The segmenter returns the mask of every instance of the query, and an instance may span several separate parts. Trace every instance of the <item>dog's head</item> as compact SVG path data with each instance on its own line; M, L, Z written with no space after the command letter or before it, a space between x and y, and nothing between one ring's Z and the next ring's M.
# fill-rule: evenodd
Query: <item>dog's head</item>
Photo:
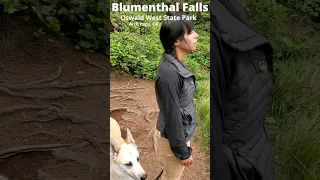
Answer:
M144 180L148 177L145 171L142 167L140 163L139 156L139 152L136 145L132 135L129 129L127 129L127 135L125 141L125 142L120 145L118 145L111 137L111 146L110 148L112 159L117 167L117 171L122 171L121 174L125 174L131 177L132 179L137 180Z

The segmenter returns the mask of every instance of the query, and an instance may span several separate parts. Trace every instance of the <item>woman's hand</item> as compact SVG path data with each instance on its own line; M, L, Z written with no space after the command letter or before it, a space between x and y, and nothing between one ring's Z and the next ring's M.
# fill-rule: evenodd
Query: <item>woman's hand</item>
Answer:
M193 160L192 155L187 159L183 160L181 160L181 165L187 167L191 165Z

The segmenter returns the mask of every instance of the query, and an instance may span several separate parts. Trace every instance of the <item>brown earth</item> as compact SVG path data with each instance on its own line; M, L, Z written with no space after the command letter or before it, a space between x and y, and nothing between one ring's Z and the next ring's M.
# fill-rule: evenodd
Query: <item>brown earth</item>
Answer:
M93 53L86 53L74 50L71 40L59 36L49 35L34 36L33 33L37 31L39 27L31 21L25 22L19 17L9 17L1 15L0 20L0 174L11 180L45 180L58 179L69 180L73 179L82 180L88 180L109 179L109 153L108 141L109 127L108 119L109 113L109 60L106 56ZM92 62L100 65L101 67L95 66ZM60 144L64 147L53 147Z
M148 174L148 179L154 180L158 176L162 169L162 161L160 156L155 152L153 136L153 131L156 125L156 121L158 113L158 107L156 101L154 90L154 82L135 78L113 70L110 75L110 107L112 111L110 116L117 120L121 128L122 136L125 137L126 133L126 128L129 128L139 148L141 156L141 163L143 167ZM210 170L209 155L203 152L202 151L199 144L191 139L191 144L193 148L193 155L194 161L191 167L186 168L183 174L182 180L206 180L210 179L209 170Z

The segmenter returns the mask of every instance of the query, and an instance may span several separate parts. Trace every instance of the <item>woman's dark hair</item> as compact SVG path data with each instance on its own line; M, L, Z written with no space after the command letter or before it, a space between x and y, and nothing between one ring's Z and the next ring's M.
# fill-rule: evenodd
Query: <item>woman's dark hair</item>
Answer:
M190 34L193 29L194 31L194 26L192 22L193 21L183 20L181 15L175 15L176 17L180 17L180 20L165 20L162 24L161 28L160 29L160 39L163 46L166 52L171 54L174 51L173 46L176 40L180 40L183 39L186 29L188 34Z

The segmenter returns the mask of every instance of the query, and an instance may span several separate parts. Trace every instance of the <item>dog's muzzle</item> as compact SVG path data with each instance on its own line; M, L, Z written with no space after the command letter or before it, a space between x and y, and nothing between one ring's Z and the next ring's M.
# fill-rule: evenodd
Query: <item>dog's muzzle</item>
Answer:
M147 174L143 174L140 178L140 180L146 180L147 178Z

